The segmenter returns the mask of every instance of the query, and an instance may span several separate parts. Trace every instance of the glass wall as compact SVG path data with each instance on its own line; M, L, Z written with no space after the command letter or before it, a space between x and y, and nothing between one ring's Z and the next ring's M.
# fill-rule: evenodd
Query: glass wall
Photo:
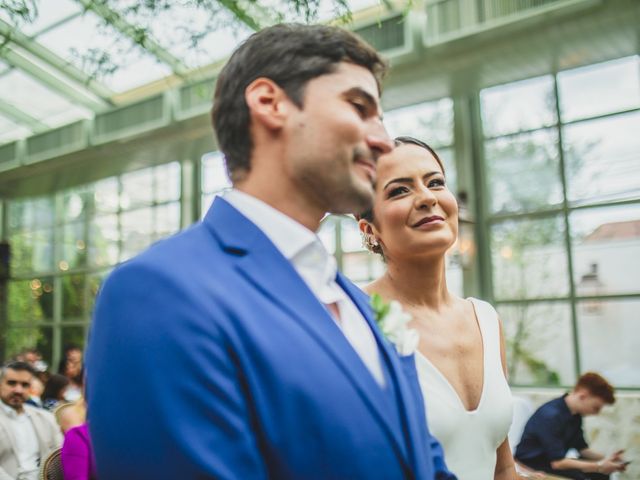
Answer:
M496 304L504 324L512 383L518 385L572 385L578 372L595 368L619 387L640 388L640 372L630 367L640 363L640 341L637 308L640 303L640 100L640 60L637 56L467 93L456 98L456 102L479 97L481 120L454 117L454 100L447 98L386 111L385 122L391 136L408 135L427 141L443 158L449 189L458 194L458 180L468 179L481 169L483 180L474 179L478 249L478 272L470 270L474 259L463 262L462 246L455 245L448 255L447 275L450 289L463 296L463 283L478 287ZM98 287L112 267L180 228L180 212L192 208L190 191L181 199L181 185L193 185L198 177L201 210L189 218L203 217L215 195L231 188L220 152L204 154L192 178L181 179L181 164L173 163L130 172L49 196L7 201L4 236L12 247L11 272L8 288L8 327L4 333L5 355L13 355L27 347L37 346L49 361L57 360L63 344L83 343ZM328 250L336 255L340 269L360 286L368 283L385 272L382 260L364 249L355 219L349 216L326 216L318 233ZM455 145L454 131L465 131L466 125L474 126L470 136L481 139L482 150L474 159L455 159L454 152L475 151L471 145Z
M493 295L505 326L512 384L572 385L578 372L597 370L619 387L640 387L640 372L630 366L640 364L640 324L636 309L640 300L640 138L640 62L637 56L483 90L480 95L484 136L484 165L486 169L490 268L485 276L491 283Z
M28 347L37 347L48 362L57 361L63 346L70 344L83 345L96 294L102 281L114 265L131 257L158 239L180 229L180 167L177 162L108 178L85 186L61 191L51 196L12 201L8 203L7 238L11 247L11 277L8 284L8 326L5 338L5 357L12 357Z

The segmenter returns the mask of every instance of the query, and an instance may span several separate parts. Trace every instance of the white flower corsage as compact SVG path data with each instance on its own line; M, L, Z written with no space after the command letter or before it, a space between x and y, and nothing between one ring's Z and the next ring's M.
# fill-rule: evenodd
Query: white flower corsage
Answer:
M392 301L386 304L381 296L375 293L371 295L371 306L375 314L375 320L378 327L382 332L386 339L392 343L401 356L407 356L413 354L418 347L419 339L419 333L414 329L408 328L408 324L412 317L404 311L401 305L398 301Z

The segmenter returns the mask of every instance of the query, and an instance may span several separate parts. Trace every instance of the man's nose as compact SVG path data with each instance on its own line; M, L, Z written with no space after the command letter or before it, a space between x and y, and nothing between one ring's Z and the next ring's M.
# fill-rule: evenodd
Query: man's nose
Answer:
M394 145L392 138L390 137L381 121L375 121L367 137L367 142L370 149L377 152L379 155L389 153L393 149Z

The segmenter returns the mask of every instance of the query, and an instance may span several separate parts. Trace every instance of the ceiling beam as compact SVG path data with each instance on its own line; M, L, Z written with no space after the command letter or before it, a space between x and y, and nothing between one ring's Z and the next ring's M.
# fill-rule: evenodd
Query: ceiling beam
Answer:
M57 71L61 74L78 83L88 90L94 95L100 98L107 103L111 103L111 97L115 94L113 92L90 76L74 66L69 62L30 38L9 24L0 19L0 36L4 37L5 41L17 45L29 53Z
M148 36L148 35L141 37L139 28L126 21L119 13L111 9L98 0L76 0L88 10L92 11L102 18L110 25L118 31L132 40L158 59L169 66L175 74L181 77L185 76L188 71L187 66L180 60Z
M24 126L30 129L34 133L38 133L51 129L47 125L35 118L5 101L0 99L0 113L13 122Z
M246 9L241 6L237 0L217 0L221 5L232 13L237 19L245 24L250 28L255 31L259 30L264 26L249 13ZM256 10L261 8L256 5Z
M61 78L37 63L17 47L8 44L3 47L2 58L9 64L33 77L73 103L81 105L95 112L103 111L108 105L108 103L94 95L80 84L70 81L68 77L63 75Z

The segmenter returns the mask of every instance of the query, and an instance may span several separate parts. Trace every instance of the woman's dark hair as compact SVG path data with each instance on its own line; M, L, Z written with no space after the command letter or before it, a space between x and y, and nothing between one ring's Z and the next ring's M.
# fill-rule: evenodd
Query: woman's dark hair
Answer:
M433 148L426 143L420 140L410 136L399 136L394 139L394 143L395 147L403 145L415 145L422 148L426 149L435 158L439 165L442 170L443 174L445 174L445 170L443 162ZM357 216L359 218L361 218L371 223L374 222L373 209L371 209Z
M262 30L249 37L232 55L217 79L212 112L213 125L218 140L219 148L225 155L227 169L232 181L238 180L251 169L250 158L253 145L250 129L250 114L245 98L245 91L249 84L260 77L269 78L283 89L287 95L298 107L302 108L305 85L312 79L335 71L340 62L348 62L368 69L374 76L379 88L387 68L386 63L373 48L353 33L337 27L322 25L280 24Z
M65 387L66 387L70 384L70 380L66 376L59 374L53 374L49 379L46 384L42 396L43 401L50 399L55 400L63 400L62 393Z

